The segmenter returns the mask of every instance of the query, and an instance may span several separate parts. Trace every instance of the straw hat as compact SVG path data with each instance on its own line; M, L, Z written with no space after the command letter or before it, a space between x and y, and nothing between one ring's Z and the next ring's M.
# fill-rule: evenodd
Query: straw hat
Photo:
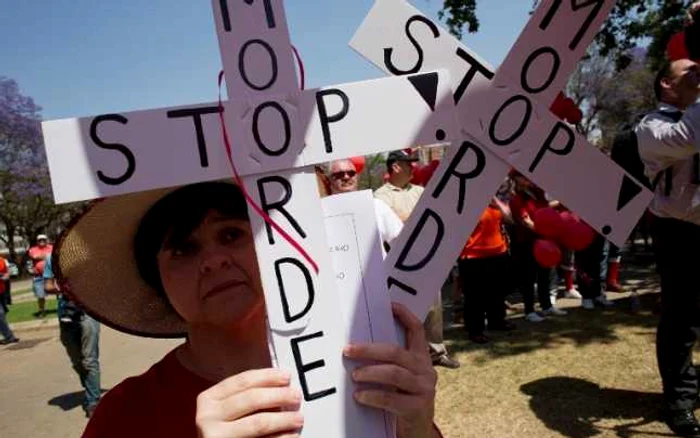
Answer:
M95 202L81 216L77 217L59 238L54 250L53 261L56 278L64 291L82 306L86 312L102 323L120 331L141 336L160 338L176 338L186 336L186 325L165 298L143 280L139 273L134 254L134 239L142 218L155 203L178 188L168 188L107 198Z

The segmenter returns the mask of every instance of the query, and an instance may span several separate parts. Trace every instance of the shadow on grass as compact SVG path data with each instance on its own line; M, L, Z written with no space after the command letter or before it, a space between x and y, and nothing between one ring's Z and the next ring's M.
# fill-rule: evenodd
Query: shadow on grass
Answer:
M484 357L477 360L484 360L521 354L544 348L556 348L564 344L587 345L593 343L612 343L620 340L615 330L621 327L636 327L640 329L639 334L654 336L658 318L658 279L651 259L638 255L630 258L625 266L624 285L628 292L639 292L640 296L626 296L620 299L618 294L607 294L615 303L615 307L588 311L579 307L567 308L568 315L563 317L552 317L541 323L530 323L522 320L522 312L509 319L517 324L517 330L508 333L488 332L493 342L483 345L470 342L463 327L455 325L445 330L445 336L450 352L469 352L480 351L484 353Z
M638 431L639 427L660 421L661 415L659 408L662 404L662 395L658 394L608 388L602 388L597 384L581 379L566 377L551 377L538 380L522 385L519 390L530 397L529 404L532 411L547 427L567 437L578 438L586 438L600 435L621 437L650 436L648 431ZM628 423L615 425L610 427L600 424L604 419L618 422L629 419ZM654 436L674 436L669 434L654 434Z

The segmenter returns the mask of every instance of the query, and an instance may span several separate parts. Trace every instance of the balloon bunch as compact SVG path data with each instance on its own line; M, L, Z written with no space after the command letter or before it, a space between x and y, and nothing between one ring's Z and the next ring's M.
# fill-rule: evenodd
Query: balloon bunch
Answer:
M541 238L535 242L533 250L535 258L540 266L548 268L555 267L561 263L562 254L561 246L571 251L580 251L586 249L593 241L595 237L595 231L572 212L565 211L561 213L547 206L536 211L533 217L536 232Z
M580 123L583 117L583 113L571 98L567 97L561 92L560 92L551 106L550 111L556 115L559 119L565 120L569 123L574 125Z

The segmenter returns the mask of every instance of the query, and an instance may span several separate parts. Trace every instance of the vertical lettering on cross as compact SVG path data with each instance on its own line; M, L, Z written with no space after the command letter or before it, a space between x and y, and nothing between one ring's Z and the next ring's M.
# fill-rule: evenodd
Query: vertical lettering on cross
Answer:
M526 93L537 96L536 100L539 104L549 107L559 92L564 89L571 73L600 28L608 14L615 4L615 0L553 0L546 2L541 2L527 26L507 56L499 70L503 75L516 81Z
M293 195L293 191L291 183L285 178L281 176L273 175L261 178L257 180L257 186L260 199L260 205L264 212L269 215L274 210L281 214L297 232L299 237L306 238L306 234L297 221L285 207L290 201ZM270 185L274 183L282 190L281 198L274 201L270 201L270 196L266 189L266 185ZM275 242L274 238L276 231L274 234L270 223L266 221L265 223L269 244L274 246Z
M589 13L573 37L568 45L570 50L576 50L584 38L586 34L592 27L597 17L601 15L605 0L584 0L578 1L565 2L571 5L571 10L575 12L581 9L590 8ZM541 30L546 31L552 23L556 15L561 12L561 6L564 0L554 0L539 25ZM546 7L545 2L542 2L542 8ZM612 1L608 4L614 5L615 1ZM604 16L608 16L605 12Z
M302 144L297 133L297 100L294 96L299 93L295 67L282 1L260 0L212 0L229 100L224 106L225 123L238 133L236 147L232 148L234 161L244 169L242 173L252 173L247 169L257 167L256 172L272 171L292 166ZM242 142L239 133L246 133Z
M283 2L267 0L212 0L212 4L226 80L229 99L240 98L244 95L248 97L253 97L262 93L269 94L282 94L294 91L297 87L296 75Z
M463 214L466 198L466 188L468 180L477 178L484 171L486 164L486 156L482 149L474 143L467 141L463 141L458 151L446 169L439 182L432 193L433 199L438 199L453 176L457 178L459 182L459 192L456 210L458 214ZM458 171L457 168L463 161L468 151L473 151L476 161L473 168L467 172Z
M445 236L445 224L441 217L432 209L426 208L420 215L418 222L410 232L409 238L401 250L399 256L394 264L394 268L400 271L407 272L413 272L421 270L431 262ZM403 291L412 295L417 295L416 289L396 278L389 276L387 282L388 287L390 291L395 287ZM422 248L419 252L413 248Z

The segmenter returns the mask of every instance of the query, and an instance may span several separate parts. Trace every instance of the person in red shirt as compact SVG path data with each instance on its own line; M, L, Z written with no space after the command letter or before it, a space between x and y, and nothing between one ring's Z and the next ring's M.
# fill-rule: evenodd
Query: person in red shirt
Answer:
M61 236L53 257L54 273L62 289L100 322L130 334L153 337L187 337L185 341L143 375L129 378L104 395L90 419L83 437L115 438L132 437L246 437L295 436L305 421L300 411L301 392L292 387L290 373L271 367L265 304L245 198L238 186L225 182L207 182L174 189L163 189L108 198L96 203ZM345 357L366 363L352 372L353 381L370 384L355 392L357 403L397 414L398 438L440 437L433 424L436 375L431 363L421 321L400 304L393 305L394 314L406 328L406 348L376 344L353 344L343 350Z
M514 266L516 267L516 283L523 297L525 308L525 319L531 322L539 322L544 319L535 310L534 302L535 294L534 285L537 284L537 291L538 299L543 315L566 315L565 311L556 308L552 303L551 292L556 286L556 273L554 269L539 266L534 256L533 250L534 244L538 237L532 218L538 209L546 207L556 207L557 201L549 202L543 191L532 183L519 173L513 173L514 193L510 203L514 224L513 237L511 246Z
M15 336L6 320L6 309L3 295L5 292L5 281L9 280L9 267L7 262L4 258L0 256L0 334L4 337L0 341L0 345L7 345L7 344L19 342L19 339Z
M36 245L31 247L27 253L33 264L33 291L38 303L38 311L33 315L40 317L44 317L46 314L45 308L46 294L44 284L43 272L46 259L51 253L53 249L52 245L48 243L48 237L43 234L39 234L36 239Z
M488 330L512 330L516 327L505 319L505 297L512 292L512 283L510 277L510 257L508 253L508 246L503 229L504 218L510 219L509 207L495 197L482 215L479 222L461 253L458 265L464 302L463 308L465 325L470 340L480 344L491 341L484 333L486 328L485 317L488 322Z

